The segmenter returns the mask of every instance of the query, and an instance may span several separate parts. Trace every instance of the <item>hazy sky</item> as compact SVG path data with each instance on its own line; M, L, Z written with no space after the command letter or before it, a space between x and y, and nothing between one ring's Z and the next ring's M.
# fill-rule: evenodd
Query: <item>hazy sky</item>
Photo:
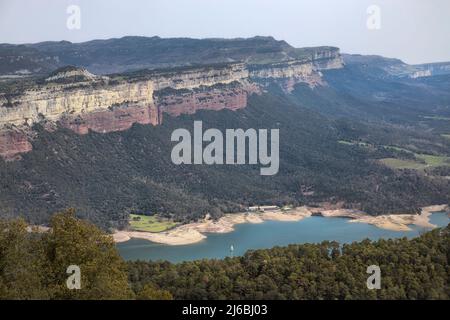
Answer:
M343 52L350 53L375 54L400 58L409 63L417 63L441 61L450 61L450 0L184 0L0 0L0 42L15 43L26 43L50 40L68 40L74 42L131 35L171 37L249 37L257 35L271 35L278 39L284 39L295 47L325 45L339 46ZM69 29L66 24L69 15L66 8L71 5L78 5L80 9L80 29ZM380 10L379 21L376 13L367 14L367 9L372 5L376 5ZM373 27L379 22L380 29L369 29L366 24L369 17Z

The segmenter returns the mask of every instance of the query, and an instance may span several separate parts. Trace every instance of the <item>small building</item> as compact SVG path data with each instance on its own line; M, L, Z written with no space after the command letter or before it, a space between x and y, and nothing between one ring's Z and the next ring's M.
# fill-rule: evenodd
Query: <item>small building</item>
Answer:
M277 206L250 206L252 207L248 207L248 212L257 212L272 211L279 210L279 207Z
M279 207L277 206L260 206L260 211L274 211L279 210Z

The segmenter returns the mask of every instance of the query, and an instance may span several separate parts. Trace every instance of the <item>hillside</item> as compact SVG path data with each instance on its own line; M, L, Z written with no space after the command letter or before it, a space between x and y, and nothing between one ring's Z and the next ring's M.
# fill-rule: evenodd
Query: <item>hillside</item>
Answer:
M32 223L47 223L53 213L69 207L76 208L78 214L105 228L126 227L129 214L156 214L180 222L193 221L209 213L216 218L227 212L243 211L247 206L261 204L320 205L341 206L360 209L374 215L389 213L411 213L426 205L448 203L450 199L450 146L448 120L450 113L449 75L440 72L419 77L408 76L396 71L410 68L399 60L370 56L341 56L338 49L330 47L294 48L283 41L259 37L248 39L171 39L127 37L121 39L99 40L78 44L64 42L14 46L0 46L0 53L37 52L59 56L58 63L38 70L30 77L3 81L0 88L0 215L4 217L24 216ZM174 165L171 161L171 133L178 128L192 129L194 120L202 120L204 128L263 128L280 130L280 171L276 176L264 177L259 174L259 166L208 166ZM113 69L97 63L101 60ZM170 49L171 55L161 54Z
M22 156L22 161L2 162L0 166L2 214L25 215L28 219L37 223L45 223L51 213L67 207L76 207L79 214L103 226L112 227L126 223L128 213L160 213L182 221L201 218L207 211L218 217L223 212L241 211L246 205L263 204L291 204L344 201L351 206L359 207L373 214L388 212L411 212L424 205L432 203L444 203L448 200L449 180L428 177L422 173L413 171L397 172L376 163L373 158L396 157L396 150L372 150L344 145L338 142L346 134L346 127L273 95L251 96L247 107L238 111L200 111L195 114L176 117L166 116L163 124L157 127L135 124L128 130L105 134L92 132L85 135L79 135L66 129L49 132L41 127L37 127L38 136L33 142L33 151ZM240 128L259 127L280 128L280 173L272 177L259 176L259 166L175 166L170 159L170 135L175 128L191 128L193 119L203 120L204 126L222 129L233 127Z

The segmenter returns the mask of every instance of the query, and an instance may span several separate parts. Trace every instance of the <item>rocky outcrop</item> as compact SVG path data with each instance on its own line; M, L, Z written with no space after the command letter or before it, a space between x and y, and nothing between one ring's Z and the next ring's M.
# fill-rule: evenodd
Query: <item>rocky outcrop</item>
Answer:
M67 83L85 81L92 81L100 79L107 79L107 77L100 77L93 74L89 72L85 69L80 67L70 66L65 66L67 67L60 68L50 74L45 80L45 82L60 82Z
M307 83L309 86L314 87L319 84L323 84L321 77L310 61L298 60L284 63L271 64L263 65L253 66L250 75L253 80L264 85L274 81L280 85L284 91L291 92L297 83Z
M245 64L241 63L232 63L228 64L222 64L202 67L178 68L169 71L153 72L151 74L151 78L154 85L154 90L161 90L166 88L181 89L192 89L202 87L208 87L220 84L229 84L235 82L241 82L249 77L249 73Z
M291 91L296 83L304 82L314 86L324 83L319 70L341 67L342 63L339 53L325 51L314 52L314 56L283 62L248 66L243 63L230 63L207 66L185 67L166 70L141 71L132 73L106 76L96 76L84 69L70 66L58 69L44 79L26 87L17 92L6 92L0 95L0 157L13 158L16 154L32 150L26 134L35 123L46 122L57 123L80 134L87 134L89 130L104 133L129 129L134 123L157 125L162 123L164 113L176 116L183 114L192 114L201 109L218 110L224 109L237 110L247 106L247 95L260 92L266 82L276 81L287 91Z
M90 113L82 114L76 116L70 115L63 116L60 120L60 124L64 127L68 128L80 134L87 134L90 130L101 133L128 130L134 123L155 125L160 124L160 118L161 116L156 107L152 106L129 106L125 104L106 110L95 111Z
M315 51L313 55L312 62L315 69L319 71L322 70L338 69L344 67L344 62L341 56L338 48L327 48L329 49Z
M299 60L295 60L293 61L278 63L260 65L256 65L251 67L250 77L254 79L282 78L291 78L296 77L301 78L305 78L312 75L314 72L313 64L309 61Z
M98 115L100 111L109 112L116 119L124 117L124 108L130 109L130 115L135 114L140 118L148 114L146 123L158 124L158 113L154 100L154 93L168 88L179 90L189 90L202 87L210 87L221 84L239 83L248 78L248 72L243 64L233 64L214 67L207 67L183 69L166 72L153 72L141 74L131 74L124 80L120 76L113 78L93 78L89 81L75 81L67 83L60 83L67 73L54 75L46 79L46 83L29 88L20 94L12 96L0 95L0 127L8 125L22 126L26 125L30 126L44 119L52 121L57 121L63 118L67 119L88 118L87 114L94 113ZM204 99L214 101L211 97L218 94L205 95ZM204 102L202 107L208 107ZM58 83L51 82L58 79ZM147 113L144 109L149 108Z
M147 106L152 104L153 84L150 80L141 82L131 83L108 84L107 82L75 83L68 85L58 85L50 84L31 88L19 95L7 99L3 98L4 103L0 108L0 127L7 125L14 125L19 127L26 125L30 126L44 119L52 121L58 121L61 117L81 115L102 110L107 110L112 106L126 103L130 106Z
M0 131L0 154L6 161L16 160L20 159L20 154L28 152L32 150L32 146L25 132L21 130L13 129L9 129Z
M305 58L278 63L262 64L250 66L250 78L261 83L266 83L274 80L287 92L291 92L297 83L305 83L312 87L324 84L320 71L325 70L342 68L344 64L338 49L333 49L331 50L323 50L315 52L314 53L312 58Z
M178 91L174 91L169 94L160 94L155 96L155 102L162 114L163 113L167 113L173 116L178 116L182 114L192 114L201 109L216 110L226 109L235 110L245 107L247 104L247 92L243 86L239 84L235 84L231 86L225 86L206 88L200 90Z

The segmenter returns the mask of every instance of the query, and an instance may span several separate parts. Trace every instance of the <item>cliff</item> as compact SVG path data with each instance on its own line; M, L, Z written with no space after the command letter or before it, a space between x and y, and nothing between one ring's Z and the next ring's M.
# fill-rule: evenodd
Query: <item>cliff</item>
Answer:
M24 131L15 129L11 129L5 130L0 131L0 155L6 160L16 160L20 159L19 154L28 152L32 150L32 146L30 142L29 143L29 138Z
M312 86L323 84L320 70L343 67L338 49L323 49L319 50L308 50L309 56L302 53L302 58L288 61L251 65L240 63L224 63L206 66L192 66L153 70L146 70L106 76L97 76L80 67L69 66L58 69L47 76L25 85L14 87L0 94L0 155L7 159L18 159L15 155L32 150L27 132L31 131L34 124L42 122L51 122L70 129L80 134L87 134L90 130L102 133L129 129L134 123L157 125L162 123L164 112L173 116L193 113L201 109L217 110L224 109L236 110L246 107L248 94L261 92L266 84L275 81L287 91L291 91L296 83L304 82Z
M329 49L322 49L312 52L310 56L305 58L276 63L262 64L254 65L250 66L250 78L260 83L265 84L271 81L275 81L287 92L291 92L296 84L301 83L305 83L312 87L324 84L320 70L338 69L344 66L343 61L337 48L331 48Z

